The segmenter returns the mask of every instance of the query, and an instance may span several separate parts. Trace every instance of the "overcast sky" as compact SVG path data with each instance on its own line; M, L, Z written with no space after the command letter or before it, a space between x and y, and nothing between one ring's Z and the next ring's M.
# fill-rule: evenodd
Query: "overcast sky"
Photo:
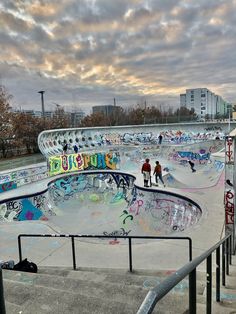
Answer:
M185 92L186 88L206 87L230 102L236 102L236 0L83 0L57 0L53 1L7 0L0 0L0 81L13 96L13 106L25 109L41 109L40 90L45 90L45 101L46 111L55 107L54 103L62 105L66 108L89 108L93 105L112 104L115 96L117 105L124 105L140 103L146 100L148 104L179 104L179 94Z

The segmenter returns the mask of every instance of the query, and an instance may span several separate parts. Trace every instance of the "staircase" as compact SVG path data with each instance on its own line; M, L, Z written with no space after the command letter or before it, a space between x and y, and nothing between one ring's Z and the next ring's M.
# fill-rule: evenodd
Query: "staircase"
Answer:
M6 312L8 314L89 314L136 314L149 289L161 282L171 272L165 271L143 271L141 270L130 273L124 270L116 269L103 269L81 268L76 271L71 270L67 268L51 267L40 267L37 274L7 270L3 270L3 277ZM158 303L153 313L164 314L188 314L188 279L186 278L181 282ZM212 313L217 314L236 314L236 259L234 255L232 260L233 264L230 268L230 276L226 276L226 288L221 287L222 299L220 303L215 303L215 295L214 284L212 290L213 292ZM197 313L206 313L205 294L205 273L197 272Z
M232 256L232 265L230 265L229 270L229 276L226 276L226 284L224 288L221 284L221 291L220 289L221 297L221 302L217 302L215 301L216 297L215 298L216 293L215 286L215 277L214 275L213 281L212 296L213 300L212 305L212 313L215 314L236 314L236 255ZM200 301L203 299L199 299L197 304L198 312L196 313L206 313L206 307L205 303ZM205 295L206 289L205 289L203 294L204 298L204 301L206 300Z

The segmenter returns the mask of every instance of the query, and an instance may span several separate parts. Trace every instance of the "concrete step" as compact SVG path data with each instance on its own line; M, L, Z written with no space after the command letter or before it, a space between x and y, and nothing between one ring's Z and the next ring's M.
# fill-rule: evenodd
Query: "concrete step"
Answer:
M101 314L106 313L134 313L138 308L138 304L131 305L126 303L116 302L114 300L104 299L83 295L70 291L64 291L56 289L34 285L35 286L30 285L27 283L20 283L8 280L4 280L4 293L6 301L17 305L21 307L22 314L40 314L53 313L57 314L74 313L78 314L91 313Z
M213 302L212 305L212 314L234 314L236 313L235 308L230 307L226 307L224 302L216 303L218 302ZM197 304L197 314L205 314L206 312L206 304L198 303Z
M168 276L172 273L166 270L158 271L136 270L131 273L123 269L103 269L85 268L81 268L75 271L68 269L58 269L58 270L50 268L40 268L39 271L40 274L56 275L65 277L70 278L79 279L88 281L99 282L118 282L124 285L134 285L146 289L150 289L154 287L161 282ZM173 292L183 292L188 289L188 277L181 282L177 285ZM198 293L201 294L203 293L205 286L204 281L197 280L197 285ZM200 278L203 277L200 272Z
M82 289L85 293L92 294L98 294L103 295L104 293L109 295L113 290L115 284L118 297L118 292L122 294L125 288L128 291L128 287L132 287L133 293L140 294L141 290L146 292L163 281L166 276L166 272L158 273L158 276L152 276L140 274L136 272L132 273L123 270L119 271L116 270L112 273L107 271L101 272L99 270L91 271L86 271L86 270L63 272L64 276L50 275L47 273L37 273L37 274L4 270L4 278L10 280L21 282L27 282L30 284L38 284L36 285L51 287L55 289L66 290L71 290ZM170 293L187 293L189 283L186 278L178 284ZM205 287L205 282L197 281L197 294L203 294ZM95 288L96 292L92 292Z
M30 313L36 302L37 305L33 313L59 313L60 308L59 303L63 302L63 313L77 313L76 309L72 312L69 304L73 301L73 307L76 303L80 309L79 313L110 313L129 313L129 309L132 313L136 313L144 299L151 285L155 286L158 282L152 281L158 277L130 274L123 272L121 281L119 278L119 272L116 271L112 281L112 275L105 271L106 277L98 278L99 273L96 273L94 280L92 271L87 271L82 281L79 275L80 271L60 272L61 276L50 275L43 273L29 273L3 270L5 298L9 302L14 303L24 309L23 313ZM188 281L185 281L158 303L158 306L154 313L176 313L176 306L178 309L178 313L184 313L188 307L188 298L187 289ZM93 305L89 306L85 309L81 309L90 298ZM52 305L49 300L49 295L54 299ZM92 306L96 307L97 312L91 311ZM71 278L73 272L79 278ZM67 273L68 277L62 275ZM145 290L144 282L147 285ZM109 311L111 306L112 312ZM125 283L125 275L127 279Z
M22 307L19 305L6 301L5 300L5 305L6 313L9 314L7 313L12 314L17 314L21 313L22 310ZM22 313L23 314L23 311Z
M4 292L7 303L8 302L14 303L21 308L22 314L43 314L47 313L54 314L69 314L73 313L84 314L91 313L102 314L106 313L115 314L123 314L136 313L142 302L143 298L140 301L135 298L129 300L129 295L127 298L127 290L124 288L124 297L123 302L117 302L107 296L102 297L90 296L72 291L49 288L44 286L34 285L24 282L18 283L20 282L4 279ZM153 313L163 314L186 313L188 306L188 295L186 294L169 294L164 299L159 302L157 307ZM115 294L116 290L113 290L113 294Z
M144 298L145 298L147 291L140 287L133 285L127 285L123 283L115 282L94 282L72 278L58 277L56 276L40 275L29 273L6 271L4 274L4 287L11 287L13 284L18 285L23 284L29 286L33 288L37 286L51 288L56 290L78 293L81 295L90 296L100 298L107 298L114 301L119 302L124 302L133 305L134 301L138 303L139 302L141 303ZM5 275L7 272L7 276Z
M54 314L61 313L65 314L78 313L82 314L93 313L101 314L106 313L117 314L128 313L136 313L144 299L149 289L155 286L171 273L170 271L151 271L141 270L131 273L123 269L102 269L84 268L74 271L68 268L40 267L38 274L3 270L5 298L6 298L6 307L11 307L7 314L15 313L30 314L34 313L39 314L49 313ZM153 313L164 314L188 313L188 278L186 278L158 303ZM233 314L236 309L235 304L235 291L229 288L234 288L236 281L233 275L226 277L227 289L221 288L222 296L225 296L220 304L215 305L214 290L214 279L213 282L213 302L215 313ZM206 273L197 272L197 284L197 299L199 310L197 313L205 313L206 304L206 296L204 292L206 285ZM220 312L224 307L226 311Z

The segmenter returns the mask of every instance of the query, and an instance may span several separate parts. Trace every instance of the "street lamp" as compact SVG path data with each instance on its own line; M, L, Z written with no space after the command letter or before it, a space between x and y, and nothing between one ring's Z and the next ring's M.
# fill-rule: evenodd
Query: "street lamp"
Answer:
M45 119L45 115L44 102L44 95L45 91L42 90L42 91L37 92L41 94L41 99L42 109L42 113L43 119Z
M229 114L228 119L228 131L230 134L231 123L230 125L231 121L231 118L232 104L228 104L228 110Z

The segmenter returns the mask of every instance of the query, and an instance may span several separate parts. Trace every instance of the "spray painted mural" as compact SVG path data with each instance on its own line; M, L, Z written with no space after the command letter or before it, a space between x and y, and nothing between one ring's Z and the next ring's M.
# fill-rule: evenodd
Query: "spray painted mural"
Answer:
M225 219L226 233L234 233L234 235L232 239L232 246L234 249L235 245L235 227L236 223L235 210L235 139L236 141L235 136L228 136L226 137L225 146L225 167L226 171L225 172L225 194L224 198L225 210Z
M22 169L11 171L12 172L2 173L0 176L0 193L3 192L10 190L29 183L44 179L48 176L48 172L47 167L46 165L42 166L39 166Z
M0 204L0 221L10 222L13 221L36 220L48 220L49 217L55 214L52 209L50 204L48 202L47 197L47 193L33 196L32 197L13 200Z
M17 184L15 182L11 181L8 182L0 184L0 193L5 192L10 190L15 189L17 188Z
M134 185L134 177L125 174L117 173L96 173L92 174L83 174L70 176L53 181L49 186L49 193L50 203L54 204L55 212L59 214L52 218L53 223L60 226L60 230L64 228L64 232L69 231L66 229L66 215L71 215L72 219L68 220L68 228L74 232L79 233L93 233L108 235L126 235L130 234L135 235L151 235L166 234L183 231L197 223L201 216L201 210L199 206L190 200L170 193L143 190ZM60 215L64 217L62 226L59 220Z
M135 177L124 173L106 171L102 173L97 172L82 174L75 174L53 180L49 185L48 191L46 194L10 201L0 205L0 216L2 221L41 220L48 220L62 232L85 233L109 235L113 236L130 234L135 235L150 235L169 234L175 232L180 232L197 224L201 216L201 210L199 206L187 198L170 193L151 190L145 190L134 185ZM116 244L120 242L117 239L110 241L110 244Z
M48 130L41 133L38 138L38 143L40 150L46 157L58 155L62 155L64 145L67 144L68 148L68 153L72 154L74 152L73 148L75 145L78 149L78 152L82 152L109 146L118 146L123 145L127 146L138 145L159 145L159 136L161 133L163 140L162 139L163 144L174 145L185 144L208 140L219 139L224 139L226 127L226 125L222 125L219 129L219 125L211 125L210 129L206 128L206 124L192 124L188 125L184 124L180 125L154 125L132 126L93 128L87 128L51 130Z
M114 170L118 168L117 167L119 160L119 153L110 152L106 153L96 152L97 153L89 154L85 153L81 154L80 153L76 154L68 154L57 156L49 157L49 176L56 175L62 173L85 170L102 169L110 169Z

